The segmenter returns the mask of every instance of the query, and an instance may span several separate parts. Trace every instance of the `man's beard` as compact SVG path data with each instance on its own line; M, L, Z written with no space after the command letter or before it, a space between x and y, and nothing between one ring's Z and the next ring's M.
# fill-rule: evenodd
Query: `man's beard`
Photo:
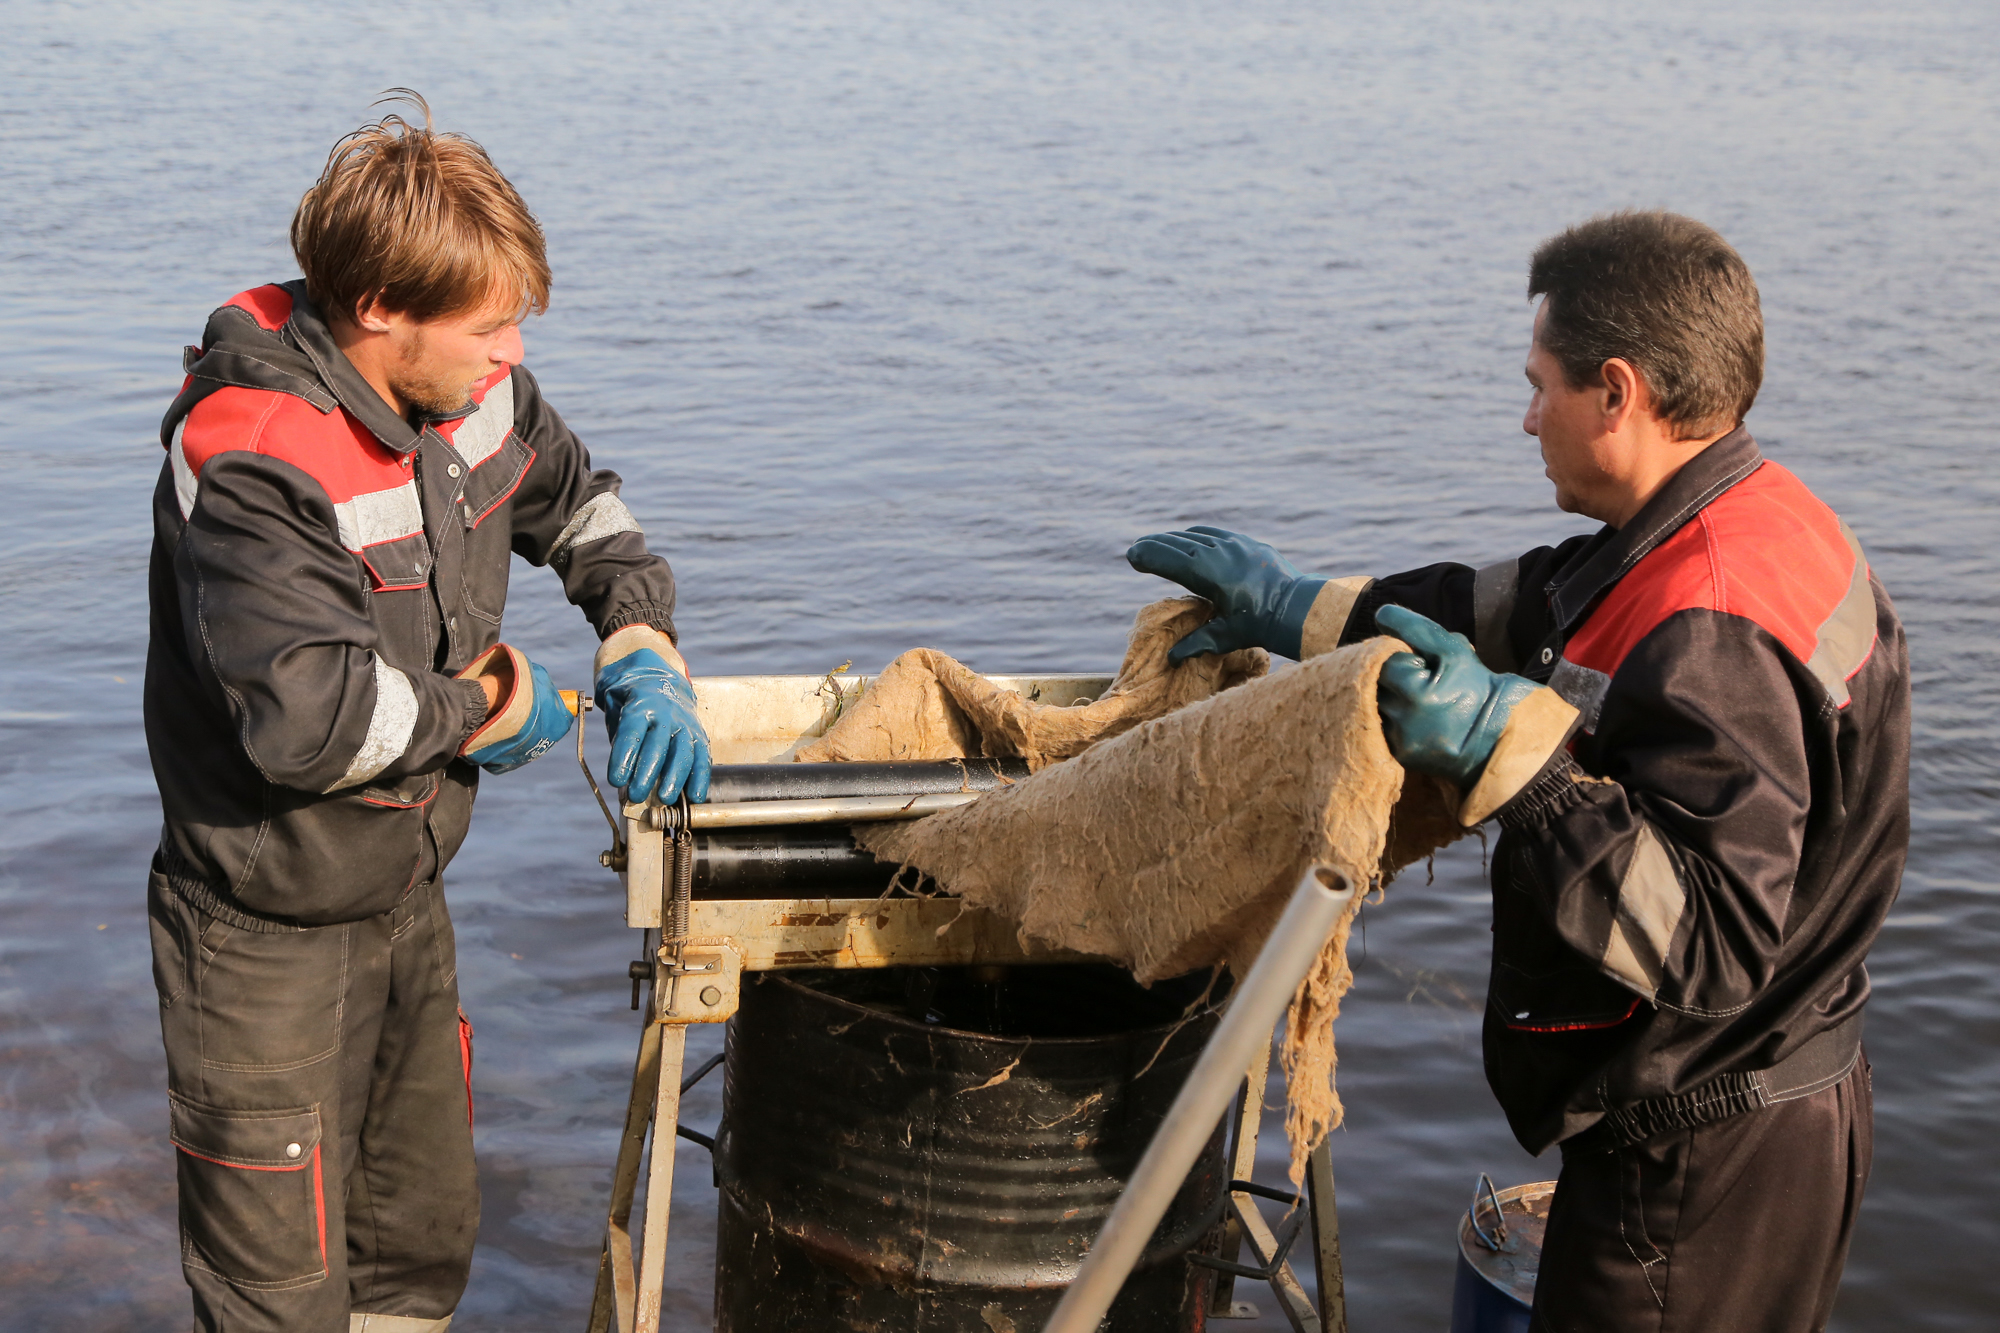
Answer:
M426 346L422 331L417 331L402 352L389 384L397 394L414 408L427 415L447 415L459 412L470 404L472 387L477 383L477 378L469 381L434 372L427 374L421 369Z

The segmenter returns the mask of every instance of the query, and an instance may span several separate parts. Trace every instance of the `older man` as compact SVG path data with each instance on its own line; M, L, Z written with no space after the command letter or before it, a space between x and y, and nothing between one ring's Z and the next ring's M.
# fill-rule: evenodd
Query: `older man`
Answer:
M1379 699L1389 744L1405 766L1452 782L1467 825L1495 818L1503 828L1493 865L1493 953L1484 1036L1487 1076L1520 1142L1533 1153L1560 1144L1563 1165L1546 1235L1532 1327L1542 1330L1819 1330L1831 1311L1871 1158L1871 1095L1861 1036L1867 953L1896 894L1906 853L1909 677L1903 629L1851 530L1789 471L1763 458L1743 423L1762 381L1763 331L1757 288L1741 258L1707 226L1657 211L1600 217L1548 240L1532 258L1528 433L1537 436L1559 508L1600 521L1600 530L1481 568L1446 563L1377 579L1302 576L1268 545L1211 526L1141 538L1127 558L1212 600L1218 614L1174 649L1181 656L1253 645L1301 658L1387 630L1413 649L1384 666Z
M614 737L610 777L631 799L705 797L709 759L672 623L675 583L618 494L522 367L521 317L546 305L550 279L541 232L522 200L476 143L432 132L423 102L422 129L392 115L342 140L295 215L291 237L303 279L243 291L213 314L161 431L168 454L155 495L146 727L166 821L149 891L180 1191L182 1256L199 1330L412 1333L446 1328L466 1281L480 1208L471 1142L471 1028L458 1004L454 942L439 879L467 832L479 770L506 773L555 746L572 720L545 671L499 639L511 556L553 567L598 636L596 689Z

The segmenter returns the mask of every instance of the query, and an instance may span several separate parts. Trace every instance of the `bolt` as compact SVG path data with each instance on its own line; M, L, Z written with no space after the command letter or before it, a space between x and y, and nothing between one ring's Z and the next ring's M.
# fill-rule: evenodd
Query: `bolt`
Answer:
M722 997L722 993L719 988L711 985L703 988L699 994L699 999L704 1006L713 1007L719 1003Z

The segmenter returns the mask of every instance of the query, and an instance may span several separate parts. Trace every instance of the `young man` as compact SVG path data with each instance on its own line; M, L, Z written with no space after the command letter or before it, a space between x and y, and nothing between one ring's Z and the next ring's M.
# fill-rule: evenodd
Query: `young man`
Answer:
M1523 429L1538 437L1559 507L1601 521L1599 531L1480 569L1446 563L1374 580L1302 577L1270 546L1211 527L1142 538L1127 555L1134 567L1173 579L1216 603L1217 617L1174 649L1181 656L1254 644L1300 658L1386 630L1411 645L1383 668L1379 699L1388 741L1404 765L1456 784L1466 825L1497 818L1503 829L1493 864L1493 959L1485 1023L1486 1074L1520 1141L1532 1153L1560 1143L1564 1160L1542 1254L1533 1328L1571 1333L1641 1330L1820 1330L1829 1317L1871 1158L1871 1096L1860 1044L1868 950L1896 894L1907 847L1908 666L1902 627L1851 531L1790 472L1762 458L1742 422L1762 381L1763 331L1756 286L1740 257L1707 226L1669 213L1629 213L1595 219L1546 242L1531 262L1529 296L1541 296L1526 371L1533 392Z
M458 1006L454 945L439 878L467 832L479 770L508 772L556 745L573 720L544 670L499 640L511 555L553 568L600 638L595 689L614 739L610 777L632 800L706 797L708 751L673 630L674 580L618 494L522 368L521 317L546 308L550 279L541 231L521 199L474 142L431 132L427 107L423 129L392 115L342 140L294 215L291 240L304 279L250 289L213 313L161 430L168 457L155 493L146 723L166 823L148 887L180 1193L183 1262L199 1330L410 1333L446 1328L467 1279L479 1208L471 1135L471 1027Z

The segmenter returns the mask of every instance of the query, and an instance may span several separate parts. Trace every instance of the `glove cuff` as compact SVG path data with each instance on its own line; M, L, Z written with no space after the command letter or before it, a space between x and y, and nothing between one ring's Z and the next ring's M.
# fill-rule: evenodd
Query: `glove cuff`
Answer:
M1369 576L1349 576L1322 581L1305 614L1301 629L1299 655L1301 661L1329 652L1340 646L1346 627L1356 604L1375 580Z
M525 654L504 644L497 644L476 658L455 679L475 681L496 679L501 685L499 696L483 722L461 745L459 753L466 756L511 739L521 732L532 716L534 701L534 685L531 666Z
M1303 628L1315 599L1328 580L1314 574L1291 577L1264 624L1260 644L1272 652L1296 660L1301 657L1301 639Z
M656 628L647 624L632 624L619 629L604 639L595 655L593 671L600 674L609 666L639 651L649 650L659 655L664 662L686 675L684 663L672 639Z
M1565 746L1580 722L1580 712L1549 687L1538 687L1514 705L1478 780L1462 802L1457 816L1462 826L1470 828L1490 819L1525 789L1558 758L1566 758Z

